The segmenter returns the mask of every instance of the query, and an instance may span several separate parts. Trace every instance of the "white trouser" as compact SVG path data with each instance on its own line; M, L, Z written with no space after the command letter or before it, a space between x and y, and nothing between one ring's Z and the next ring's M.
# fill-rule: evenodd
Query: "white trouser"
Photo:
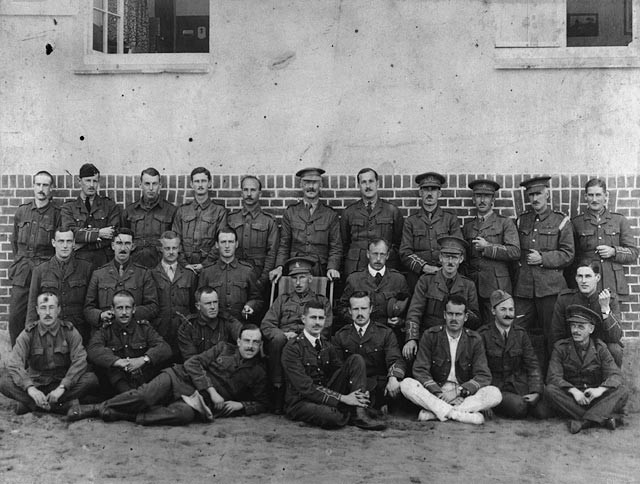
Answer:
M435 396L416 380L411 378L404 378L401 383L401 390L403 394L408 400L434 413L440 421L445 421L453 408L460 411L469 412L477 412L495 407L501 402L502 398L500 390L496 387L492 386L488 386L481 388L478 392L473 395L466 397L462 403L454 407L448 403Z

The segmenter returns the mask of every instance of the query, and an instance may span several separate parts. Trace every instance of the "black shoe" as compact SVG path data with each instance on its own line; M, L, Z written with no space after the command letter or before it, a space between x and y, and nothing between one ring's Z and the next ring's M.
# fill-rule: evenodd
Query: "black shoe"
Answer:
M612 431L614 431L615 430L617 426L616 419L612 417L610 417L605 420L603 424L604 427Z
M80 405L76 400L74 404L70 407L66 415L69 422L74 422L80 420L99 416L100 412L100 405L90 404L92 405Z
M571 420L568 425L570 433L572 434L576 434L580 432L583 428L583 421L579 420Z
M352 424L362 429L367 430L385 430L388 426L383 422L379 422L375 421L368 416L364 408L358 406L354 415L351 420Z
M28 405L23 403L24 402L17 402L15 409L15 414L18 415L23 415L32 411L32 410Z

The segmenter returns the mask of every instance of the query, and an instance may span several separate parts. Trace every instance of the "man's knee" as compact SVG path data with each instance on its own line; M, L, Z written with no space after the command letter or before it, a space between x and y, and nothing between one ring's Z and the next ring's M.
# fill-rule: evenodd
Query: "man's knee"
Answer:
M364 370L366 373L366 364L364 358L358 354L354 354L350 356L345 360L345 367L355 370Z
M477 393L477 395L482 398L486 405L491 406L488 408L494 407L500 404L502 400L502 395L501 391L496 387L491 385L481 388Z
M496 408L496 413L506 417L515 418L517 419L526 418L528 411L528 405L520 395L508 392L502 392L502 400Z
M422 385L416 380L412 378L404 378L400 383L400 387L402 394L406 397L411 394L414 394L418 388L422 388Z

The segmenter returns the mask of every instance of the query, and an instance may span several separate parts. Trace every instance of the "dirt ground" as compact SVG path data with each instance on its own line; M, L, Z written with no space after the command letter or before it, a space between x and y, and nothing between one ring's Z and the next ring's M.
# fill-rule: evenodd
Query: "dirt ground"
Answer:
M415 421L408 416L390 418L388 431L369 432L353 427L332 431L318 429L273 415L219 419L209 424L198 423L185 427L141 427L129 422L106 423L90 419L69 424L60 417L47 414L14 415L14 403L0 396L0 481L4 483L130 483L209 482L236 483L360 483L371 482L414 483L453 482L496 483L573 482L613 483L640 482L640 464L636 444L640 439L640 417L635 413L626 418L626 425L613 432L603 429L589 429L571 436L562 420L536 421L512 421L495 418L478 427L454 422L440 423Z

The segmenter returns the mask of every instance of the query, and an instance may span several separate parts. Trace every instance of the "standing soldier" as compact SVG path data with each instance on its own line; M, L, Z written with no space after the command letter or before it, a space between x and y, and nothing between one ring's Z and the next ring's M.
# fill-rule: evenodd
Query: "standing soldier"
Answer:
M150 167L142 171L140 178L140 187L142 194L141 198L126 207L124 215L126 226L133 230L135 247L131 257L134 262L149 269L153 268L159 263L161 256L160 252L159 239L162 233L170 229L176 207L159 195L162 185L160 173L154 168Z
M619 295L625 296L629 294L629 287L625 278L623 264L636 264L638 256L638 249L636 245L636 233L631 227L629 222L623 215L609 211L607 207L608 195L605 181L597 177L588 181L585 187L587 209L572 220L576 250L576 261L588 260L597 261L601 264L600 279L598 286L598 292L607 289Z
M260 199L262 187L261 181L253 176L246 176L241 179L242 199L242 208L231 213L228 217L228 225L234 229L238 237L238 244L237 255L238 259L245 261L252 265L259 286L264 297L269 289L269 273L274 267L280 236L278 224L273 216L263 211L260 205Z
M512 290L509 268L509 262L520 260L520 244L517 230L512 220L493 211L496 192L501 188L499 184L491 180L480 179L472 181L469 185L473 192L473 202L477 210L477 216L465 224L462 229L463 235L469 246L466 268L466 275L474 281L477 289L482 322L487 325L492 319L491 295L495 290L500 289L510 294Z
M283 267L287 260L293 257L307 257L316 261L313 270L313 276L326 276L331 280L336 280L340 278L340 267L342 259L342 245L339 220L337 213L331 208L320 201L320 190L322 186L321 175L326 172L319 168L306 168L297 172L296 176L300 178L303 195L302 201L287 207L282 220L281 242L279 246L276 261L276 268L270 272L270 279L277 281L282 275Z
M344 210L341 220L341 232L345 256L344 271L347 277L354 272L363 271L367 268L368 262L367 252L369 242L374 239L385 239L390 245L387 266L393 269L400 269L400 262L398 252L402 236L403 218L398 207L378 197L378 184L379 176L377 172L371 168L364 168L358 172L357 177L361 195L361 199L351 204Z
M97 194L100 183L100 172L93 164L87 163L80 168L79 177L81 192L79 196L74 200L64 203L61 208L61 224L74 230L76 245L76 258L92 262L94 269L107 263L114 256L111 247L111 242L121 225L122 215L120 207L108 197L103 197Z
M53 176L46 171L40 171L34 175L33 180L34 199L19 206L14 217L14 225L12 241L13 261L9 269L9 278L12 282L10 305L9 330L11 343L13 347L18 336L25 326L25 322L31 278L33 269L53 255L54 250L51 244L55 230L59 223L60 215L59 208L51 202L51 192L53 184Z
M403 264L409 271L407 278L410 289L413 290L421 274L432 274L436 273L440 265L439 259L440 249L437 238L449 235L463 237L458 217L453 213L442 209L438 203L442 187L446 181L443 175L433 172L428 172L415 177L415 181L420 186L421 208L419 213L412 215L406 219L403 229L400 250L400 257Z
M572 262L574 255L574 245L572 225L568 217L560 212L552 210L549 206L550 192L548 175L528 179L519 184L525 188L531 208L522 214L518 220L517 225L520 240L521 254L514 292L517 313L520 318L519 324L528 331L541 363L544 375L549 355L545 355L546 342L549 335L554 306L559 292L567 287L562 270Z
M180 257L180 262L185 264L187 268L198 272L202 270L204 264L215 262L219 256L214 246L218 229L226 225L227 215L226 208L210 199L209 192L212 185L211 171L203 167L198 167L191 171L191 189L193 190L194 198L180 206L175 213L172 230L180 236L182 243Z

